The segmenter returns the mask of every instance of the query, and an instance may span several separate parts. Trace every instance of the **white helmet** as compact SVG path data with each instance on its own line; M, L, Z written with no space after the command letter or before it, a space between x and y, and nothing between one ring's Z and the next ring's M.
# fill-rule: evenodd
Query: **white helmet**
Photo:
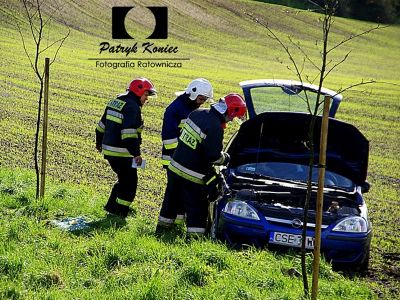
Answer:
M199 94L208 98L212 98L213 96L213 90L211 85L209 81L203 78L198 78L189 83L185 91L189 96L190 100L194 101L197 97Z

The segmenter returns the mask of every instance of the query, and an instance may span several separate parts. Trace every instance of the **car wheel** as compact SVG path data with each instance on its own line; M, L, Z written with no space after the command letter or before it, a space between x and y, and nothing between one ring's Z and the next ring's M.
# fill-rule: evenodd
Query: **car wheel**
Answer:
M357 271L361 273L367 272L368 268L369 268L370 252L370 248L368 248L363 258L360 262L360 263L357 268Z
M355 263L332 263L332 267L334 271L343 271L350 274L356 273L361 274L365 273L368 271L370 255L370 249L368 248L365 253L363 257L359 262Z

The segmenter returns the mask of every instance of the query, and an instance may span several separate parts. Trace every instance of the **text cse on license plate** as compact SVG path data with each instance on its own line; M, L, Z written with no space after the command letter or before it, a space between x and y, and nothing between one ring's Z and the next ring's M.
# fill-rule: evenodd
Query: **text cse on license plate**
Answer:
M292 234L288 233L276 232L270 232L269 241L269 243L282 245L294 247L301 247L301 243L302 239L301 235ZM306 240L305 247L308 249L313 249L314 247L314 238L307 235Z

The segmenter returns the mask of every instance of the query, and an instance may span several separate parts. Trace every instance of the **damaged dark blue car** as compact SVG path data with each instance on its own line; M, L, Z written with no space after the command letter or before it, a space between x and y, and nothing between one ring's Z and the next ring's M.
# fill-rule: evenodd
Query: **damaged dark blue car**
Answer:
M306 196L310 151L308 145L308 130L311 117L307 109L307 103L314 103L318 90L318 86L287 80L252 80L241 83L248 108L249 119L242 124L238 132L232 137L225 150L230 154L231 160L228 168L221 171L227 183L224 192L211 206L212 217L213 221L211 231L212 236L233 246L252 245L271 248L299 248L301 244L301 236L303 225L307 228L306 248L313 249L316 212L316 203L318 168L313 168L313 189L311 197L307 224L303 224L303 209ZM369 151L369 142L357 128L352 125L335 119L335 114L342 99L341 95L327 89L322 89L320 94L331 96L331 103L328 135L321 238L321 250L326 260L331 261L333 265L362 271L368 268L372 229L363 195L370 189L366 180ZM314 152L314 161L318 163L320 135L321 117L317 117L313 139L315 147Z

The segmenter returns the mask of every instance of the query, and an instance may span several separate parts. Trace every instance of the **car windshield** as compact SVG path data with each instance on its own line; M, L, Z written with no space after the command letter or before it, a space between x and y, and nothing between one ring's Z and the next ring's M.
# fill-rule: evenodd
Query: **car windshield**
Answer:
M251 96L256 114L259 114L265 112L277 111L288 112L309 112L307 104L307 96L311 107L314 107L315 101L316 103L317 94L313 92L304 90L299 87L294 86L292 87L259 87L251 89ZM318 114L322 115L322 105Z
M305 165L293 163L273 162L261 162L259 163L253 163L241 165L236 168L236 173L244 175L259 175L272 178L270 179L279 179L302 182L302 183L306 183L308 178L308 171L309 167ZM329 187L339 189L354 190L354 183L350 179L330 171L326 171L325 178L325 187ZM312 180L313 184L318 182L318 168L313 168Z

